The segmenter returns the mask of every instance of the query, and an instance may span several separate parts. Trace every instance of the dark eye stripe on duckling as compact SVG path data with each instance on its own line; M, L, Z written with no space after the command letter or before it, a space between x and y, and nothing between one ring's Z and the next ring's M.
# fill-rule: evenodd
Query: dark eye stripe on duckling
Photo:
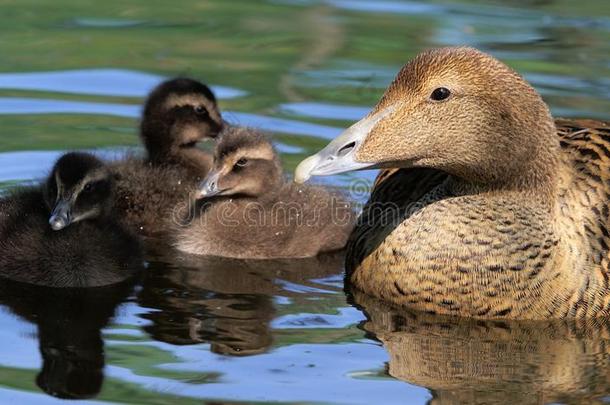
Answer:
M70 201L74 202L77 198L87 188L107 182L108 175L105 170L95 169L84 178L82 179L78 179L74 176L79 174L77 170L67 170L61 171L57 169L54 176L55 180L54 188L56 201L66 197L65 193L70 192ZM75 181L79 182L74 185Z
M79 182L76 186L68 187L70 188L64 186L65 183L61 180L57 182L57 194L58 198L64 193L68 191L72 191L72 198L75 199L84 192L89 191L94 191L96 188L107 184L107 174L103 171L94 171L81 180ZM60 176L56 174L57 177L61 177Z
M205 98L198 94L184 94L180 95L174 94L167 98L163 105L164 110L169 111L177 109L182 109L189 108L194 114L203 118L209 119L219 126L222 126L222 118L217 110L215 103L211 100Z

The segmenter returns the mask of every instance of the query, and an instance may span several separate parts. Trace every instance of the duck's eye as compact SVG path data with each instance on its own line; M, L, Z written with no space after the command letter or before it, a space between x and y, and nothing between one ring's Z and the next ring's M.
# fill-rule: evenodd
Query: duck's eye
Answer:
M95 188L95 184L93 183L88 183L83 187L83 191L88 193L89 192L93 191Z
M244 167L247 165L248 161L246 158L241 158L235 163L234 168L235 169L239 169Z
M208 115L208 111L207 110L204 106L200 105L194 107L195 112L199 115Z
M451 94L450 90L444 87L439 87L434 90L430 96L430 99L436 101L441 101L447 99Z

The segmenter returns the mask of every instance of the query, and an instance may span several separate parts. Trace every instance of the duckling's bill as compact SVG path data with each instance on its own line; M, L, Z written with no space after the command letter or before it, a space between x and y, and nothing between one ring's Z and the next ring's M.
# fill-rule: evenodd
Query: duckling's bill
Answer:
M58 231L63 229L70 225L71 221L71 205L69 202L62 199L63 200L58 201L53 210L50 218L49 223L51 227L54 231Z
M316 154L309 157L302 161L296 168L294 180L298 183L303 183L308 180L311 176L323 176L337 174L350 171L371 168L375 166L375 162L359 162L356 156L357 152L370 132L378 123L396 108L392 106L381 111L369 115L353 125L336 138L326 147Z
M201 183L198 191L196 195L196 199L200 199L209 198L221 194L223 191L218 184L220 176L220 172L216 171L211 171L208 175Z

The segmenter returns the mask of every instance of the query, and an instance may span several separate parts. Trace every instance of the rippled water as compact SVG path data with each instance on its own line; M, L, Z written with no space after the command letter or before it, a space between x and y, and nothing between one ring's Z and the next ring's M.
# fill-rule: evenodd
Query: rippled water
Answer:
M435 318L393 310L370 298L343 292L342 257L276 262L243 262L232 260L191 260L162 251L149 257L148 271L137 284L83 294L65 293L2 282L0 289L0 402L53 402L57 396L140 403L232 403L253 402L362 404L425 403L606 403L610 400L609 327L603 324L488 322ZM523 0L513 2L317 0L134 2L107 1L101 4L60 0L52 2L6 1L0 5L3 17L0 68L0 189L43 177L61 150L81 148L109 156L126 147L137 147L136 124L143 96L164 77L186 73L212 84L229 121L271 131L288 170L369 110L402 64L426 47L466 44L491 52L521 72L543 95L556 115L610 119L610 5L607 1ZM349 189L356 179L372 180L374 173L356 173L326 180ZM364 199L359 181L352 191L354 198Z

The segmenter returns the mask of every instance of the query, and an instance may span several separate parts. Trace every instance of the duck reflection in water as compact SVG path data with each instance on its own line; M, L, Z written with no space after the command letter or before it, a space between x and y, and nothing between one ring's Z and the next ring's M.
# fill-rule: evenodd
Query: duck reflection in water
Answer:
M388 373L395 378L430 389L433 397L429 404L505 404L588 403L607 403L603 398L610 390L610 359L608 355L610 342L610 322L599 319L575 321L566 320L532 321L480 320L434 315L394 308L374 298L354 289L352 298L368 317L362 327L383 344L389 355Z
M171 258L164 254L157 256L157 261L151 261L143 283L143 288L138 297L141 306L159 310L143 315L153 323L143 328L153 339L177 345L189 345L210 342L212 352L226 355L247 356L266 352L274 341L270 324L275 315L274 297L278 295L292 295L296 297L302 294L282 290L282 281L304 285L312 284L309 280L339 273L344 257L340 254L326 255L315 258L294 260L255 260L251 261L213 257L204 257L173 253Z
M94 397L100 392L104 378L104 348L101 331L113 316L118 305L124 301L131 291L134 283L133 279L109 286L90 288L54 288L22 283L6 279L0 279L0 304L5 306L13 313L24 319L37 325L37 332L42 360L42 368L36 378L36 383L46 394L65 399L81 399Z

